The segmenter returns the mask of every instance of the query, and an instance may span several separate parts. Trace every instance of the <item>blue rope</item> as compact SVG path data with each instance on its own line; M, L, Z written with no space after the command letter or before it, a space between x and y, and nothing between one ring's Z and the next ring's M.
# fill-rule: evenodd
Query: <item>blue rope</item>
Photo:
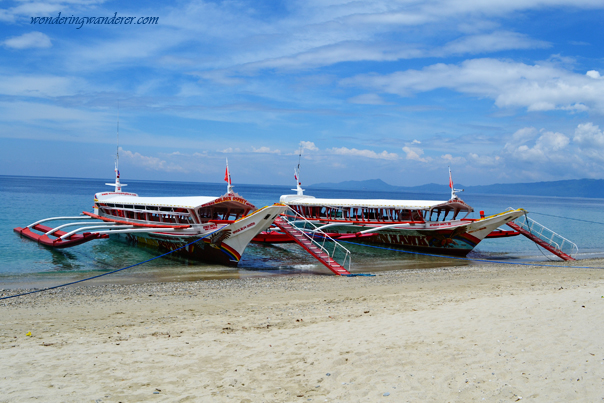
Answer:
M548 216L558 218L566 219L571 220L597 224L604 225L604 223L602 222L593 221L580 219L573 218L561 216L554 215L542 213L538 213L532 212L530 213L533 214Z
M101 277L118 272L144 264L162 257L168 255L193 244L198 242L212 234L222 229L223 228L218 228L217 230L213 231L198 239L190 243L168 252L154 257L145 261L141 262L119 269L109 272L83 279L63 284L42 289L38 290L34 290L29 292L18 294L0 298L2 300L23 296L36 293L42 292L67 286L87 281L93 279Z
M348 274L344 274L340 276L347 277L370 277L375 276L374 274L364 273L352 273Z

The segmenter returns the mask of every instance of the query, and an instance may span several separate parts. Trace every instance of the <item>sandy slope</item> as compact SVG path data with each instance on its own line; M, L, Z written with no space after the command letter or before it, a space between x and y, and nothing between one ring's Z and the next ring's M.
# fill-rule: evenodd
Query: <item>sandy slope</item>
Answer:
M604 390L604 270L489 265L431 270L381 273L376 277L299 276L178 283L76 287L0 302L0 402L45 401L90 402L199 402L335 402L476 401L503 402L602 401ZM578 265L604 266L603 261L578 261Z

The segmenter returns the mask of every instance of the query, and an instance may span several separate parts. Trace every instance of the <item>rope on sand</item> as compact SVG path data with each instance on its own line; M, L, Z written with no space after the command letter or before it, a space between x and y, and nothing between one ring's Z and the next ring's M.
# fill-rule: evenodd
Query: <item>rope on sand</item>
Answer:
M218 231L223 228L218 228L217 230L213 231L198 239L194 241L175 249L163 254L154 257L145 261L141 262L122 268L105 273L79 280L63 284L45 288L43 289L35 290L19 294L4 297L0 297L0 300L4 300L46 291L84 282L90 280L112 274L141 265L170 254L196 243Z

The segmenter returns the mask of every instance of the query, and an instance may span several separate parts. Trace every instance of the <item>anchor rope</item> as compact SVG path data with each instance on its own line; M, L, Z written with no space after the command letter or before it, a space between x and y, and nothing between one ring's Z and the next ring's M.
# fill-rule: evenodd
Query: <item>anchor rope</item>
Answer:
M559 218L571 220L584 222L596 224L604 225L604 223L603 222L593 221L581 219L574 218L561 216L553 215L544 213L530 212L530 214L534 214Z
M180 247L163 254L154 257L144 261L122 268L105 273L86 278L71 282L45 288L37 290L33 290L28 292L4 297L0 297L0 300L4 300L18 297L36 293L43 292L67 286L80 283L97 278L105 276L138 266L168 255L196 243L213 234L221 230L223 228L221 227L209 233L198 239Z

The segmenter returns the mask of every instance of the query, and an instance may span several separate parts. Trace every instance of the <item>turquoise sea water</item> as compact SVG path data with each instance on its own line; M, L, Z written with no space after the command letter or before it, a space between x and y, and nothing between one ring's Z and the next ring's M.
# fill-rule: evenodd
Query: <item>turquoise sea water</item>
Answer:
M104 184L114 180L90 179L0 176L0 286L15 286L57 283L81 278L117 269L153 258L157 253L147 249L137 248L112 240L98 240L64 250L54 250L37 244L13 232L12 228L26 226L42 218L61 216L76 216L83 211L92 211L93 197L96 192L112 189ZM271 246L251 244L246 250L238 268L211 265L179 258L160 258L140 266L103 278L105 282L127 282L277 275L304 273L329 273L296 245L290 244ZM475 208L474 218L481 209L488 215L501 212L510 207L527 209L530 217L576 243L579 248L578 258L600 257L604 255L604 199L558 198L545 197L477 195L461 193L461 198ZM344 244L353 252L353 272L415 268L425 268L460 263L443 257L433 257L374 249L363 246ZM485 240L467 257L473 258L524 262L556 259L522 236L510 238ZM225 193L227 184L142 181L124 179L128 186L125 190L144 196L182 196L193 195L218 196ZM445 200L449 195L395 192L314 190L305 192L316 197ZM259 207L277 202L282 194L293 194L288 186L236 185L234 190Z

